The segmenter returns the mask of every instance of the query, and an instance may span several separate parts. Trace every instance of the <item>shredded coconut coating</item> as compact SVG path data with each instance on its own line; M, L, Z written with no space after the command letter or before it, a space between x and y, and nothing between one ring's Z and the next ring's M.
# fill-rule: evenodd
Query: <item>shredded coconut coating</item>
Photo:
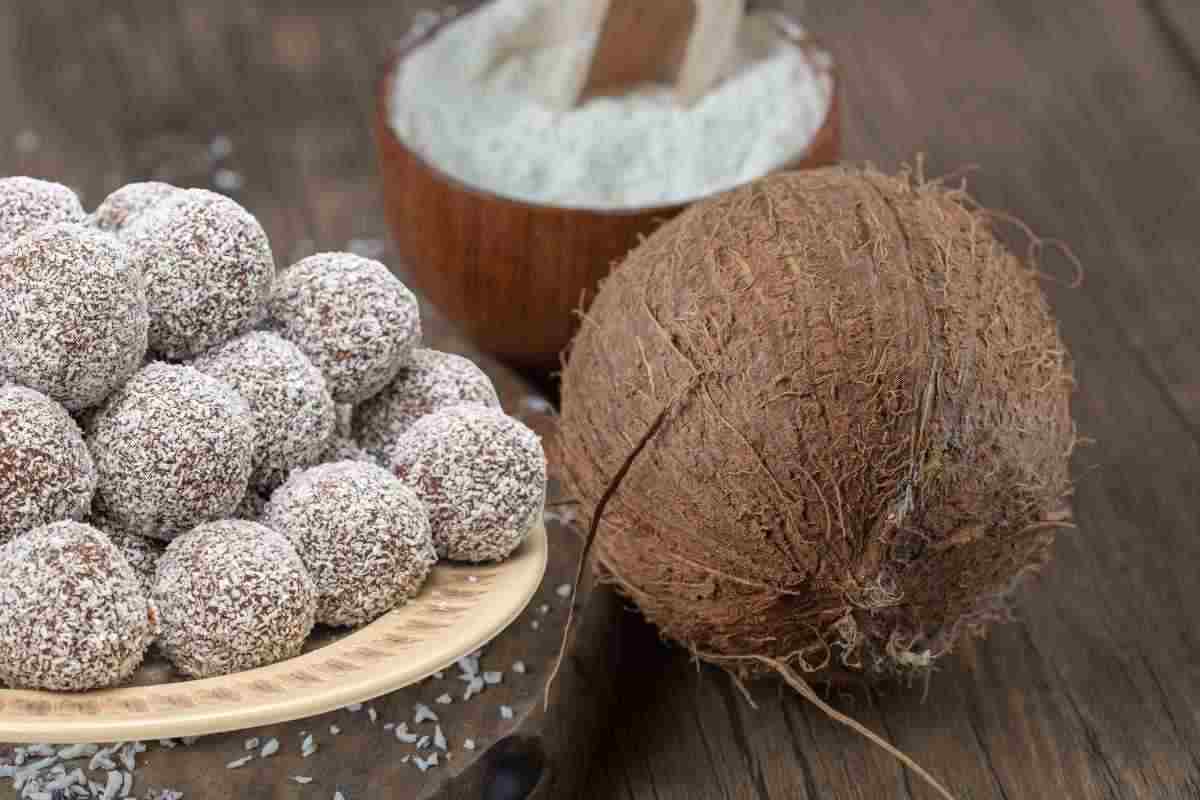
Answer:
M17 176L0 178L0 248L5 247L25 235L43 226L61 222L81 222L85 215L78 196L69 188L61 184L27 177Z
M97 482L97 472L78 426L62 407L37 391L8 384L0 387L0 545L24 532L61 520L82 519L89 509Z
M0 680L13 687L59 691L82 691L116 685L136 671L156 631L157 612L147 598L134 571L104 534L83 523L63 521L25 533L0 549Z
M255 449L253 415L239 395L225 383L186 366L155 363L147 366L111 396L92 422L87 441L99 473L95 509L124 530L167 540L198 524L230 515L246 493Z
M101 230L120 236L124 230L146 212L185 190L163 182L149 181L132 183L121 187L107 196L88 219L90 223Z
M319 463L324 464L333 463L341 461L358 461L368 463L375 463L371 456L359 446L357 442L350 438L336 434L330 439L320 457Z
M268 306L272 328L297 345L324 373L335 401L342 403L357 403L377 393L395 377L421 338L419 308L414 294L382 264L350 253L319 253L297 262L280 276Z
M523 424L500 411L478 405L465 405L434 412L415 422L393 448L392 469L399 478L414 489L428 509L438 555L444 558L470 562L500 561L508 556L522 543L544 506L547 481L546 459L538 436Z
M500 401L490 380L476 364L461 356L418 347L395 379L379 393L356 407L352 424L355 436L365 450L381 464L387 465L396 442L419 418L440 409L463 404L476 403L499 409Z
M241 336L197 358L191 365L200 371L225 382L239 394L252 410L257 438L251 484L270 491L283 482L292 470L317 464L335 428L335 406L321 371L294 345L273 333L256 331Z
M0 251L0 378L37 389L74 411L99 403L138 369L147 350L148 311L143 275L129 252L114 237L76 223L58 223L40 228Z
M141 262L145 275L150 314L150 348L168 358L174 360L190 357L249 330L260 318L262 309L270 295L276 269L267 236L257 220L233 200L205 189L184 190L144 213L123 231L123 238Z
M198 678L230 674L287 659L299 654L314 624L316 597L314 584L292 544L285 537L256 523L239 520L225 520L202 525L172 541L159 563L154 593L162 621L158 647L182 673Z
M86 518L86 523L104 533L121 554L137 576L147 597L151 596L158 562L165 549L166 545L162 540L124 531L106 518L97 514L93 514Z
M372 464L348 461L318 466L295 474L273 494L262 521L292 540L318 587L317 621L331 626L352 626L367 623L418 594L437 559L426 510L415 494L384 469Z

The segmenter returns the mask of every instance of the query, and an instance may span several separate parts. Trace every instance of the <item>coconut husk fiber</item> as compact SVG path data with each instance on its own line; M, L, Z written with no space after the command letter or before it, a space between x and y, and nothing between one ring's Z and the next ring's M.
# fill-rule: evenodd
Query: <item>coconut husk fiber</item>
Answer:
M926 674L938 658L1002 613L1001 599L1019 577L1045 562L1056 530L1071 525L1064 509L1075 431L1068 406L1073 384L1070 362L1033 269L1004 248L966 192L901 174L841 166L771 177L695 205L649 237L606 279L572 346L562 380L561 442L568 483L590 516L609 491L593 544L598 567L669 638L738 674L785 668L809 681L851 676L872 679Z

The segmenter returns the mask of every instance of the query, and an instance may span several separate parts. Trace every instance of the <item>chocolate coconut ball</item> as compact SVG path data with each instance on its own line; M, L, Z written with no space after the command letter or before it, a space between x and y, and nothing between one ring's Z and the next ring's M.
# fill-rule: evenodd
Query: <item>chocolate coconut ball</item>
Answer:
M293 469L317 464L335 428L335 407L322 374L295 345L270 332L251 332L209 351L191 363L194 368L226 383L240 395L253 412L257 446L251 483L269 490L281 483Z
M303 259L281 274L269 303L270 326L299 347L324 373L335 401L342 403L357 403L377 393L395 377L421 338L419 310L415 296L381 263L348 253L322 253Z
M73 411L97 404L138 369L147 349L148 310L142 273L129 252L111 236L76 223L57 223L36 229L0 252L0 378L39 390Z
M35 390L9 385L0 387L0 545L20 534L56 521L82 518L88 511L97 482L97 473L80 429L64 408Z
M148 599L151 595L158 561L165 550L166 545L162 540L124 531L103 516L94 513L85 518L85 522L105 534L136 574Z
M198 524L230 515L246 493L256 448L253 415L240 396L225 383L186 366L151 363L112 395L93 420L87 440L99 473L95 509L123 530L166 540Z
M23 236L43 226L63 222L81 222L85 215L78 196L69 188L60 184L27 177L15 176L0 179L0 248L7 246Z
M355 408L353 422L354 435L366 451L380 463L387 464L396 441L420 418L439 409L463 404L476 403L499 409L500 403L491 381L483 371L466 357L417 347L395 379L380 392Z
M184 190L142 213L123 231L122 238L139 259L145 273L150 315L150 348L168 359L188 358L248 330L259 320L273 283L275 267L267 236L257 220L233 200L205 189Z
M351 626L367 623L418 594L436 560L426 509L412 491L381 467L361 462L336 462L295 473L273 494L261 522L287 536L295 545L318 589L317 620L329 626Z
M420 419L400 438L392 452L392 468L396 475L415 491L428 510L436 549L440 557L469 562L499 561L510 555L522 542L544 508L547 479L545 456L538 436L525 425L499 411L481 405L465 405L437 411Z
M204 524L172 541L160 560L153 595L161 616L161 633L157 645L180 672L198 678L230 674L287 659L299 654L314 624L316 594L313 582L291 543L285 537L256 523L238 520L225 520Z
M334 435L328 442L319 459L318 463L325 464L341 461L359 461L367 463L375 463L371 456L362 449L353 439L338 435Z
M102 230L120 236L124 230L146 212L185 191L166 183L150 181L127 184L114 191L103 200L89 219L92 225Z
M23 534L0 549L0 681L14 687L60 691L81 691L112 686L129 677L138 667L156 631L157 615L132 568L105 535L90 526L72 521L62 521Z

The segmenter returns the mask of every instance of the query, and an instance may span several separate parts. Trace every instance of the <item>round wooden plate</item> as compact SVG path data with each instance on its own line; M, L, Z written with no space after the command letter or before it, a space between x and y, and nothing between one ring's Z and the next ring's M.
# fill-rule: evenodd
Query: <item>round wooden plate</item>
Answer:
M523 545L508 561L492 565L438 564L418 598L353 632L317 630L302 655L273 665L217 678L184 681L160 658L149 659L128 687L76 694L0 689L0 741L62 744L157 739L212 734L308 717L374 698L422 680L489 642L519 616L540 586L548 560L548 537L540 517Z

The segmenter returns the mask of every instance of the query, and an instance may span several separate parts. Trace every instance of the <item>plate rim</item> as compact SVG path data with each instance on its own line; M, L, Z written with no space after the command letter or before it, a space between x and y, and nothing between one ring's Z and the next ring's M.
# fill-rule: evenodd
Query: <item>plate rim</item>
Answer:
M548 565L549 540L542 514L537 515L520 549L498 565L439 562L417 598L330 644L283 661L234 674L210 678L73 693L0 688L0 742L71 744L163 739L216 734L307 718L369 700L415 684L481 647L509 627L529 605L542 582ZM484 601L504 600L481 614L474 614ZM455 624L462 630L449 640L440 634ZM412 653L433 649L423 658ZM462 604L466 595L474 602Z

